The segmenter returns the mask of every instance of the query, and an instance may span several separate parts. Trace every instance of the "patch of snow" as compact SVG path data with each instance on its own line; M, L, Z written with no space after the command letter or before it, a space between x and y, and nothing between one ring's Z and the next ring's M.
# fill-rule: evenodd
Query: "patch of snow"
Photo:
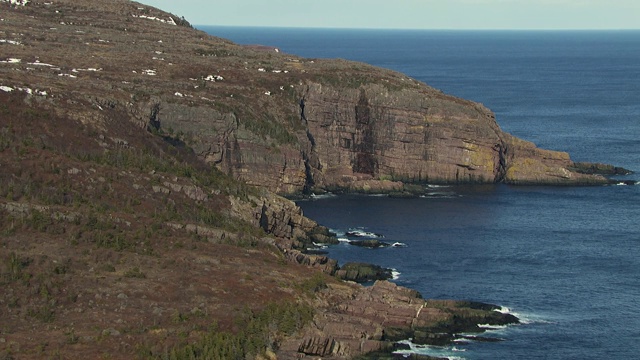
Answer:
M16 87L15 90L23 91L24 92L30 95L34 95L46 96L48 92L44 91L38 90L33 90L29 88L25 87Z
M277 48L274 49L276 53L279 53L281 51Z
M12 5L21 6L25 6L31 1L29 0L0 0L0 2L7 2Z
M98 68L89 68L85 69L72 69L72 72L76 73L81 72L99 72L103 70L102 68L96 69Z
M184 95L183 94L179 92L175 92L175 94L173 95L180 97L184 97Z
M287 70L284 71L285 75L286 74L290 72Z
M265 72L267 71L263 68L259 68L258 71L261 72Z
M58 74L58 76L62 77L77 78L77 76L76 75L61 73L62 74Z
M9 59L0 61L0 63L20 63L21 61L21 59L13 58L7 58Z
M165 59L163 58L155 57L155 56L151 59L161 61L165 61Z
M284 86L280 86L280 90L284 90Z
M14 90L14 89L10 87L6 86L0 86L0 91L9 92L15 91Z
M15 45L22 45L22 43L17 41L10 40L0 39L0 43L5 43Z
M281 70L272 70L273 73L280 73L283 71Z
M209 81L213 82L218 81L222 81L225 79L222 76L218 75L209 75L205 78L204 79L205 81Z
M272 92L268 91L264 93L265 95L269 96L272 94L270 93Z
M155 51L155 54L159 55L164 53L161 51Z
M36 60L36 61L32 63L28 63L28 65L40 66L51 67L55 67L55 65L44 63L43 63L38 60Z
M147 70L143 70L142 73L146 75L153 76L157 75L157 71L156 70L148 69Z

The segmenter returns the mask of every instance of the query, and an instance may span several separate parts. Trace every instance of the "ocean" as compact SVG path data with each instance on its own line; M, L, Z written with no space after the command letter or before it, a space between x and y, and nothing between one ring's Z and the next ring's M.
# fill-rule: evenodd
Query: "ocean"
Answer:
M325 196L298 202L305 214L335 231L343 239L351 228L382 235L384 241L405 243L407 247L393 247L370 250L343 243L327 248L329 255L340 262L365 261L397 270L396 283L421 291L425 298L467 299L501 305L521 318L522 323L487 333L504 341L459 343L451 346L419 348L416 352L459 359L636 359L640 354L640 186L561 187L517 186L498 185L444 186L425 185L427 196L411 199L356 195ZM199 27L209 33L241 43L277 46L283 52L311 58L342 58L397 70L450 94L480 102L494 111L501 129L545 148L570 152L574 161L606 162L640 172L640 31L434 31ZM639 173L621 178L640 181Z

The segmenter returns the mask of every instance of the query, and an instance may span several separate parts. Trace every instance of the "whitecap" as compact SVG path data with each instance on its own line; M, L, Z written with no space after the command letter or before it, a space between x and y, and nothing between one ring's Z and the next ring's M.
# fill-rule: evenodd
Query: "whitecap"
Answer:
M351 241L350 239L341 237L339 237L337 238L339 242L341 242L350 243Z
M508 325L500 325L482 324L478 324L477 326L481 329L482 329L488 332L495 332L507 329L508 327Z
M310 198L314 200L324 199L336 197L338 196L332 193L328 192L327 193L321 194L312 194L311 193Z
M441 185L431 184L427 184L426 187L429 188L448 188L452 186L449 185Z
M391 268L392 280L398 280L401 274L397 269Z
M410 348L406 349L394 351L394 354L402 355L407 357L412 354L425 355L440 358L444 358L452 360L463 360L464 358L456 355L455 353L464 352L465 350L453 347L434 346L428 345L421 345L413 343L411 340L405 340L397 342Z
M366 231L362 228L351 228L344 234L347 236L355 237L376 238L382 238L385 237L381 234L379 234L375 233Z
M404 243L400 242L395 242L391 244L391 247L408 247L408 245Z

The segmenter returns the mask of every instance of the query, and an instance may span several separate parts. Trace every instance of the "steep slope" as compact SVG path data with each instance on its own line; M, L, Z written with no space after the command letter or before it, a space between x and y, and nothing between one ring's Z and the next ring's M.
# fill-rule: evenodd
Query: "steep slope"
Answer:
M552 184L606 184L605 177L576 173L568 154L538 149L532 144L513 137L501 131L490 111L479 104L449 96L401 74L349 61L303 59L264 47L243 47L192 29L186 21L153 8L123 0L106 2L61 0L55 2L33 1L24 4L4 1L0 31L2 51L0 58L0 85L5 91L30 92L32 97L60 115L66 115L86 123L100 124L106 122L110 111L118 111L141 128L150 127L161 133L172 136L192 147L201 158L232 176L283 194L334 189L377 190L402 189L402 182Z

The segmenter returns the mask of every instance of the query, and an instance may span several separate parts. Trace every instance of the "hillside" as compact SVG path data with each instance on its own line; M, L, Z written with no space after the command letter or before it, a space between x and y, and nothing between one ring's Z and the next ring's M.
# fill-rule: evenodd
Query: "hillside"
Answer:
M294 203L277 195L333 190L404 191L410 182L498 182L552 184L606 184L602 176L577 173L567 154L544 150L502 132L490 111L479 104L451 97L398 73L348 61L304 59L265 48L242 47L196 30L177 16L131 1L65 0L45 1L1 0L0 13L0 359L45 358L278 358L350 358L373 351L389 352L397 341L411 337L417 342L440 344L454 340L460 332L481 331L477 324L518 322L489 305L451 301L425 301L415 292L381 280L369 288L336 279L341 274L334 260L304 252L309 243L335 241L327 229L308 219Z

